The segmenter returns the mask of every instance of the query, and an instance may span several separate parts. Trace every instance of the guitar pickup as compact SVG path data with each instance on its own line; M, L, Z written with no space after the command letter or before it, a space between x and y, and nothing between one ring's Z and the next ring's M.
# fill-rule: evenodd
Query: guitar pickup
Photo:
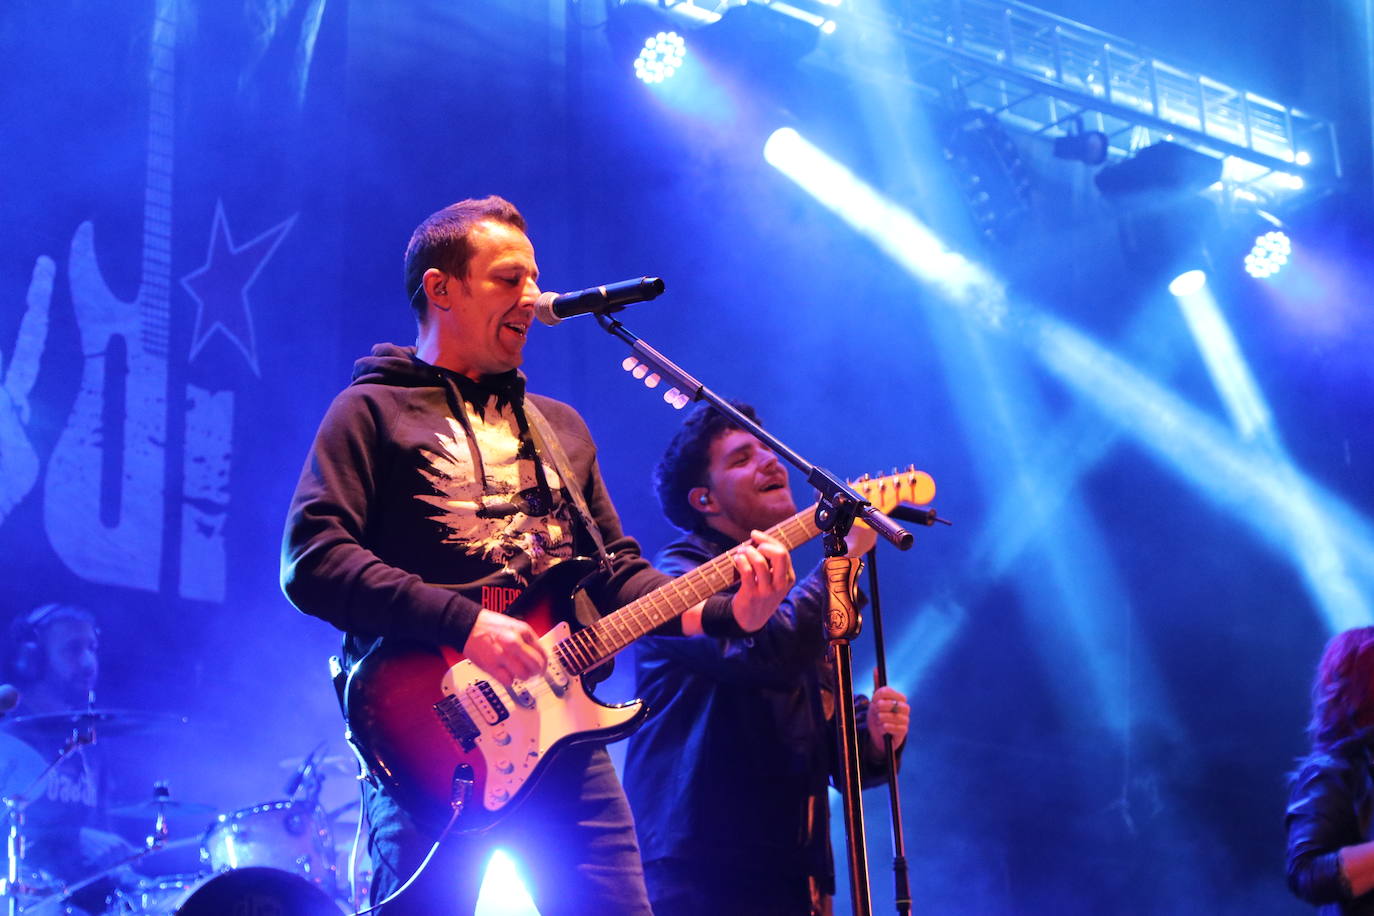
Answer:
M533 708L536 703L532 695L521 680L515 680L512 684L510 691L518 704L528 709Z
M434 704L434 710L445 727L464 749L470 751L475 747L475 739L480 735L480 730L462 706L458 697L453 694Z
M543 674L544 678L556 695L563 696L569 684L569 677L558 660L556 654L551 653Z
M510 717L509 711L489 682L482 680L469 685L465 690L465 694L476 710L488 724L494 725Z

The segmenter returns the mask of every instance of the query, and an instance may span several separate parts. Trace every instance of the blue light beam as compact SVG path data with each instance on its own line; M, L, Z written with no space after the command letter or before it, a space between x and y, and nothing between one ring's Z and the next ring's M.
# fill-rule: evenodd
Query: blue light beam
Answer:
M1301 474L1297 471L1281 440L1268 405L1211 290L1205 286L1175 296L1209 374L1241 440L1252 444L1272 468L1273 479L1283 483L1288 495L1284 525L1297 535L1293 552L1310 593L1332 620L1361 619L1369 615L1368 607L1346 571L1340 551L1336 548Z
M781 128L768 138L764 159L830 209L912 275L990 332L1017 329L1019 342L1031 348L1045 366L1126 433L1143 444L1218 507L1230 512L1301 569L1329 625L1336 630L1371 622L1369 607L1346 569L1348 559L1368 587L1374 586L1374 533L1367 519L1286 463L1236 441L1235 437L1106 349L1050 317L1025 308L1011 309L1003 286L981 268L945 246L928 228L790 128ZM1324 525L1330 550L1300 540L1289 521L1305 532Z
M1000 326L1007 310L1002 286L979 266L946 247L934 233L899 206L888 201L841 164L805 139L793 128L779 128L765 142L763 154L766 161L817 199L919 280L931 286L951 302L978 312L983 320L993 326Z

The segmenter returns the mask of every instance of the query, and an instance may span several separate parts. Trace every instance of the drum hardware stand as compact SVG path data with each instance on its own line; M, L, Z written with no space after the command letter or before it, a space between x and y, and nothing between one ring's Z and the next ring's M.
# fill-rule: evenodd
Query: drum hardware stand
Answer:
M25 883L26 876L23 867L26 850L24 833L25 810L35 799L31 795L42 786L52 772L82 747L95 744L96 738L94 726L83 729L75 728L56 757L49 763L30 785L17 795L0 798L7 824L6 837L6 866L5 892L7 916L17 916L21 912L19 897L31 890ZM71 893L73 889L68 889L63 896Z
M45 783L50 774L80 748L97 743L94 726L73 729L63 748L56 757L25 790L17 795L0 798L7 824L6 843L5 916L18 916L22 911L18 898L31 890L24 882L25 874L23 864L26 848L24 833L25 810L35 799L31 795ZM164 807L170 800L170 791L166 782L157 782L154 789L157 814L152 835L145 838L145 848L76 883L67 885L55 896L66 899L111 874L165 847L170 834Z
M832 473L809 462L609 315L620 308L611 306L596 314L597 323L608 333L628 344L634 355L624 366L651 388L665 380L671 385L663 396L666 403L680 409L693 401L704 400L738 427L750 433L806 476L807 482L820 493L815 522L826 535L826 579L831 602L826 624L837 675L836 703L842 766L842 781L853 907L853 916L869 916L871 908L864 843L857 732L853 695L851 641L858 633L861 621L854 607L855 586L862 562L846 556L844 537L859 515L876 533L903 551L912 546L913 535L879 510ZM932 510L923 518L910 518L928 526L938 519ZM909 895L899 885L898 902L905 901L909 912ZM886 742L890 761L895 762L890 737ZM905 881L905 861L902 855L901 881ZM894 800L896 795L895 781L889 781ZM886 668L879 645L880 667ZM894 819L901 815L894 807Z
M156 813L153 830L151 834L145 837L145 849L150 852L162 849L166 844L170 836L170 830L166 815L166 804L172 800L168 781L159 780L154 782L153 794Z

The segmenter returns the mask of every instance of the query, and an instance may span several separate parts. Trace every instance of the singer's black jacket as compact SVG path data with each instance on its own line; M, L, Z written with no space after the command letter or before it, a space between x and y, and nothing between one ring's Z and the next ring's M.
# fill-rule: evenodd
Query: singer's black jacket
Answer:
M1374 892L1354 899L1339 867L1338 850L1371 840L1371 822L1374 818L1374 755L1364 737L1345 742L1327 752L1315 752L1304 759L1292 779L1287 814L1287 878L1290 889L1301 899L1320 906L1319 912L1328 916L1343 914L1350 916L1374 916Z

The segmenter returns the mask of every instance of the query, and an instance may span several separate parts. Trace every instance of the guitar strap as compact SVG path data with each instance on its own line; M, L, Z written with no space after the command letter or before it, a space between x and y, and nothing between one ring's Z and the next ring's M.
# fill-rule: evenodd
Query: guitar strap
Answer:
M609 568L609 559L601 533L592 516L584 495L576 484L576 479L572 472L569 461L556 435L552 430L544 416L528 396L524 401L523 408L529 421L530 434L541 460L547 458L559 476L563 490L570 500L580 520L582 526L593 542L599 561L604 570Z

